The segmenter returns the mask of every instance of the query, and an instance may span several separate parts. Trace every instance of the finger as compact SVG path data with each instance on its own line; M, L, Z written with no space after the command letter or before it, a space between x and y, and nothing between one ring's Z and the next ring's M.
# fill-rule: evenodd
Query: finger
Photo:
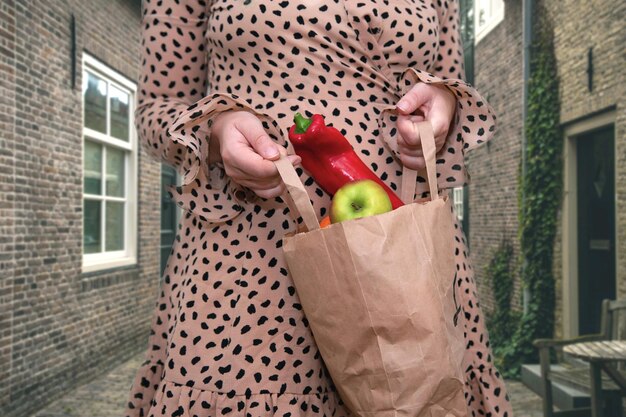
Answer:
M419 122L423 122L426 119L423 114L399 114L398 116L398 120L403 119L407 119L415 123Z
M276 167L272 161L268 161L251 151L250 158L254 159L253 161L245 160L245 155L240 154L238 161L233 161L229 166L231 170L225 173L241 183L245 182L246 187L253 188L257 185L261 188L275 187L283 182ZM296 155L290 155L286 157L294 167L301 163L301 157Z
M418 148L414 147L410 147L405 144L402 142L398 142L398 152L409 156L422 157L423 155L423 151L421 147Z
M279 194L278 195L282 194L285 190L283 180L279 173L275 176L269 177L263 180L252 178L246 180L249 188L257 190L262 191L268 192L273 195L274 191L278 190ZM287 158L293 166L298 166L301 162L301 157L297 155L288 155Z
M434 137L437 138L444 136L447 136L450 123L450 120L445 111L438 111L434 106L429 115L430 116L429 120L432 126L433 130Z
M431 120L431 124L433 128L433 132L435 141L435 147L438 152L444 144L448 135L449 131L449 126L447 118L442 118L433 114L433 116Z
M438 152L442 149L446 142L447 136L448 135L442 135L442 136L435 138L435 143L437 152Z
M248 120L245 122L235 124L236 127L246 139L252 148L262 157L271 160L279 159L280 155L279 145L275 144L266 132L258 118L253 121Z
M260 189L268 189L276 187L283 183L283 179L278 172L277 175L263 179L253 178L248 179L251 183L260 185L257 187ZM301 157L297 155L288 155L287 158L291 163L294 167L300 165L301 161Z
M421 143L419 131L415 122L411 118L403 117L398 119L396 124L402 140L406 146L413 147L420 147ZM401 143L400 139L398 142Z
M433 127L433 131L435 138L448 135L451 123L453 121L456 107L456 99L450 90L449 90L444 86L439 86L433 90L435 93L430 108L427 113L427 117Z
M396 105L397 110L402 114L410 114L414 112L431 99L428 89L422 87L426 84L420 82L415 85L400 99Z
M301 164L302 160L302 159L300 156L296 155L289 155L288 158L294 167Z
M400 158L400 159L403 165L414 170L420 170L425 168L425 159L422 157L415 157L402 154L401 153Z
M295 166L301 163L301 157L295 154L289 155L288 155L287 151L284 147L280 146L277 146L278 149L281 157L286 156L289 161Z
M285 188L284 184L280 184L279 186L269 189L266 190L262 189L253 189L254 192L260 197L264 198L269 199L277 197L281 195L285 192Z
M258 154L256 150L252 148L248 142L236 144L225 150L226 155L222 155L234 170L239 170L244 178L264 178L273 177L278 175L278 170L274 162ZM275 150L278 154L278 149Z
M246 179L250 178L259 179L264 179L273 177L279 174L273 161L264 158L253 149L247 143L240 145L234 145L225 150L222 155L225 167L229 168L230 172L226 172L228 176Z
M271 177L273 178L263 179L263 180L256 178L243 178L239 179L239 183L249 188L254 189L258 189L267 190L278 186L283 183L280 177Z

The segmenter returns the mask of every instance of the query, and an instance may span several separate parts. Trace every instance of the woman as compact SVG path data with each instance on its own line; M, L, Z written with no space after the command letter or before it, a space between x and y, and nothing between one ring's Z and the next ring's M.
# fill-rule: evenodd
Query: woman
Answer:
M291 152L286 134L296 110L308 116L319 112L349 139L359 155L391 188L398 189L402 164L421 170L425 165L412 121L426 119L432 123L437 137L439 184L442 189L465 184L464 153L492 137L495 118L490 107L473 88L464 83L457 2L428 0L387 1L383 0L271 0L145 0L143 22L143 62L136 122L141 140L149 154L175 167L183 174L183 186L171 188L172 196L184 210L154 313L146 360L136 374L126 412L126 416L290 416L303 414L348 416L320 357L282 255L282 236L296 227L280 195L284 190L272 160ZM466 399L472 415L512 416L504 385L492 361L464 236L457 220L456 258L466 337ZM327 214L331 200L300 167L296 168L320 218ZM417 192L428 195L423 181ZM300 158L291 154L290 161L297 166ZM386 111L390 104L397 104L396 112Z

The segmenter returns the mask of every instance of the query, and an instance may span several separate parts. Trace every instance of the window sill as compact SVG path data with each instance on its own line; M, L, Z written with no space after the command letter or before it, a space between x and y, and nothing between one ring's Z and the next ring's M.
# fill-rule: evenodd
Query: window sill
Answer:
M83 261L82 272L84 274L101 271L108 270L129 266L133 266L137 264L137 260L136 257L128 257L124 258L120 258L104 260L96 261L89 261L87 262Z

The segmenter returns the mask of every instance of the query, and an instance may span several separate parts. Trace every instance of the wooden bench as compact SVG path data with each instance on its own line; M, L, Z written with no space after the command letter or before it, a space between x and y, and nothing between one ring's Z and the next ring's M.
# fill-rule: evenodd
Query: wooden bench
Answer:
M626 312L626 300L610 301L605 299L602 304L601 334L585 335L571 339L536 339L533 344L539 351L542 386L542 393L544 417L576 417L591 416L591 408L589 407L558 411L553 411L552 384L559 384L587 392L591 392L592 383L588 363L575 358L563 355L563 347L577 343L607 340L621 340L623 330L620 326L624 326L625 320L620 320L620 313ZM609 401L605 409L608 417L622 417L623 413L620 397L622 393L620 388L606 375L596 376L602 379L602 389L606 393L605 398L616 398L620 401ZM556 351L560 366L556 369L551 367L551 356L552 350Z

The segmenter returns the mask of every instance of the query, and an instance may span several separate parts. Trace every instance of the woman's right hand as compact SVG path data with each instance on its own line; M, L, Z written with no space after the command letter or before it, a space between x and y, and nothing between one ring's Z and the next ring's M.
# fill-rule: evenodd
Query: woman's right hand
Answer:
M272 141L266 132L260 120L252 113L245 111L227 111L217 115L213 122L211 130L211 143L219 145L219 150L226 175L230 176L233 181L252 190L260 197L268 199L279 196L285 191L285 187L278 173L276 166L272 161L279 159L281 155L286 155L286 150ZM294 166L301 162L301 158L296 155L289 155L289 159Z

